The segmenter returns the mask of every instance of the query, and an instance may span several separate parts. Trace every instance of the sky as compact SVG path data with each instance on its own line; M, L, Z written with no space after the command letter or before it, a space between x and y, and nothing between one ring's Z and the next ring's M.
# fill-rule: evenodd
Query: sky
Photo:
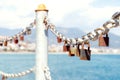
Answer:
M85 32L89 32L97 28L102 26L105 22L111 19L111 17L115 12L120 11L120 0L0 0L0 28L8 28L10 29L23 28L27 27L30 23L34 21L35 17L35 9L37 9L37 6L40 4L44 3L49 11L48 14L49 19L52 23L56 25L56 27L73 27L78 28L85 31ZM116 29L112 29L111 32L115 34L119 35L120 27Z

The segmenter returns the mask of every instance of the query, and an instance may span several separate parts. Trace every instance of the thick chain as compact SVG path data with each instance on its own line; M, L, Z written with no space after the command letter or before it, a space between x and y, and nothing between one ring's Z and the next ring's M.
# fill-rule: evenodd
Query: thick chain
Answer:
M119 18L120 16L120 12L118 12L116 13L112 16L112 19L104 23L102 27L98 28L93 31L88 33L87 35L83 36L81 37L83 38L71 38L71 39L66 37L60 33L55 29L55 25L54 25L48 21L46 19L47 23L46 21L47 25L46 26L50 29L52 33L55 33L53 34L62 39L62 41L67 41L68 44L78 44L84 42L88 42L90 40L94 41L98 39L99 35L108 33L111 28L114 28L119 26L120 25L119 20L118 16Z
M45 66L44 68L44 72L46 79L47 80L51 80L50 71L48 66Z
M31 68L25 71L18 73L6 73L2 71L0 71L0 75L1 75L5 78L15 78L24 76L35 71L35 70L34 66L33 68Z
M2 43L5 41L10 41L12 38L17 37L18 37L22 34L26 33L28 29L30 29L34 27L35 23L36 22L31 22L33 23L30 23L28 27L27 27L17 34L13 35L14 36L4 38L0 40L1 44Z

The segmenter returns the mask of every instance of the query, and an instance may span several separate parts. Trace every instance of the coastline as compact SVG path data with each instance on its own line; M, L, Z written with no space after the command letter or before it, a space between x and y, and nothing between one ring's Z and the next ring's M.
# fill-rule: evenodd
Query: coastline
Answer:
M0 54L35 54L35 52L34 52L30 51L32 52L28 51L0 51ZM98 53L91 52L91 56L92 54L95 55L120 55L120 51L119 53L115 53L109 52L111 53L104 53L106 52L102 53L104 52L100 53L102 52L96 52ZM48 52L48 54L60 55L63 54L68 55L68 52Z

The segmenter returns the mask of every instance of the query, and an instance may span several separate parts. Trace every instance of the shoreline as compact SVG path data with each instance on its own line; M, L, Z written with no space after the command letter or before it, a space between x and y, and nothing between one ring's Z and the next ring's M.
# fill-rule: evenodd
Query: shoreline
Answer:
M35 52L29 51L0 51L0 54L35 54ZM91 55L93 54L98 55L96 54L101 55L110 55L115 54L116 55L120 55L120 51L119 53L115 53L111 52L111 53L106 52L108 53L104 52L92 52ZM68 55L68 52L48 52L48 54L52 54L59 55L64 54Z

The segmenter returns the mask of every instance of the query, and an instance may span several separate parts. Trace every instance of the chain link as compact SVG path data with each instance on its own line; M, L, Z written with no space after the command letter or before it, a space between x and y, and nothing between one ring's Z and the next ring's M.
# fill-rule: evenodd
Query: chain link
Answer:
M112 19L115 19L113 20L118 19L119 19L120 15L120 12L117 12L112 15Z
M44 71L46 79L47 80L51 80L50 71L48 66L46 66L44 67Z
M2 71L0 71L0 75L2 75L4 79L5 78L12 78L21 77L33 72L34 72L35 68L34 66L33 68L31 68L23 72L17 73L6 73Z

